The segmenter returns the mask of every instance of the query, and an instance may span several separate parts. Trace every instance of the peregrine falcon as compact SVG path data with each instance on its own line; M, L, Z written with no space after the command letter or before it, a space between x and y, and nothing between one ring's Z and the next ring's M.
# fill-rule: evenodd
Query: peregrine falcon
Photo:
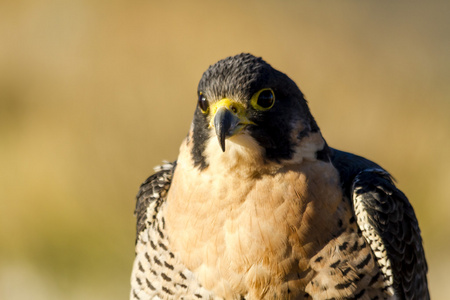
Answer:
M413 209L407 198L395 185L391 175L377 164L362 157L329 147L309 109L303 94L288 76L272 67L261 58L245 53L223 59L210 66L204 73L198 85L198 100L190 130L182 143L176 162L163 164L140 187L135 211L137 222L136 255L132 271L130 299L409 299L429 299L426 262L418 223Z

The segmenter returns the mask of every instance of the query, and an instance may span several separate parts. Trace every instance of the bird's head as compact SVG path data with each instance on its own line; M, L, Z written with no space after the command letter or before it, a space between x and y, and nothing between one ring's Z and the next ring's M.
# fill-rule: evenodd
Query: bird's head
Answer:
M286 75L273 68L261 58L248 54L241 54L226 58L210 66L204 73L198 85L198 101L191 130L191 135L193 144L191 152L195 165L202 169L209 165L208 156L208 146L214 143L211 151L222 152L232 151L233 147L246 148L256 156L262 157L264 162L280 162L294 160L309 154L300 152L321 150L325 147L325 143L322 139L317 124L312 116L302 93L294 82ZM309 141L306 146L302 141L307 138L314 139L313 143L319 144L311 150ZM319 137L313 138L313 133Z

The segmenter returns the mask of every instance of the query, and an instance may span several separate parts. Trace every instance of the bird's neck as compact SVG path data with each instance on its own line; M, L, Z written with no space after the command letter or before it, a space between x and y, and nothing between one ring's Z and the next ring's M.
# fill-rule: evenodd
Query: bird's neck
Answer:
M266 174L272 174L278 171L282 166L280 163L267 160L264 156L265 153L263 148L252 138L247 135L239 135L231 138L226 141L226 149L223 153L216 139L212 138L206 143L205 154L208 167L210 173L215 174L219 176L227 174L241 178L256 177Z
M322 136L320 131L310 132L299 139L299 134L294 131L291 138L292 152L291 157L284 159L271 159L266 156L265 149L259 145L257 141L247 134L236 135L226 140L226 144L225 151L222 150L217 139L213 136L206 140L203 155L205 157L206 167L212 174L232 174L239 177L257 177L266 174L273 174L277 172L282 168L300 164L305 161L314 161L328 155L328 148L325 141ZM184 160L188 166L193 158L186 154L192 153L191 149L194 146L189 138L181 145L179 161ZM192 166L193 170L196 167Z

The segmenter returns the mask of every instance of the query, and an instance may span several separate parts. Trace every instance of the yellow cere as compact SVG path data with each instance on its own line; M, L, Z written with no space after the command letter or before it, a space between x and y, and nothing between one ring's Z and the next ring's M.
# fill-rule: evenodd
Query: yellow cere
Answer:
M254 124L256 123L252 122L247 118L246 109L243 104L242 104L238 102L227 98L223 98L223 99L215 103L210 106L211 119L209 127L214 127L213 122L214 124L214 117L216 113L219 108L224 107L226 108L234 114L240 119L240 124L244 125L249 124Z

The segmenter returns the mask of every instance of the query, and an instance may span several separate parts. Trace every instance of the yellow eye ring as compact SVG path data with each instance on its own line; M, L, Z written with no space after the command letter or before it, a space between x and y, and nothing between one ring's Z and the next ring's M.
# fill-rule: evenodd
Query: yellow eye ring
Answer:
M275 95L272 89L270 88L265 88L260 90L252 96L251 100L251 104L255 109L260 111L264 111L268 110L272 108L275 102Z

